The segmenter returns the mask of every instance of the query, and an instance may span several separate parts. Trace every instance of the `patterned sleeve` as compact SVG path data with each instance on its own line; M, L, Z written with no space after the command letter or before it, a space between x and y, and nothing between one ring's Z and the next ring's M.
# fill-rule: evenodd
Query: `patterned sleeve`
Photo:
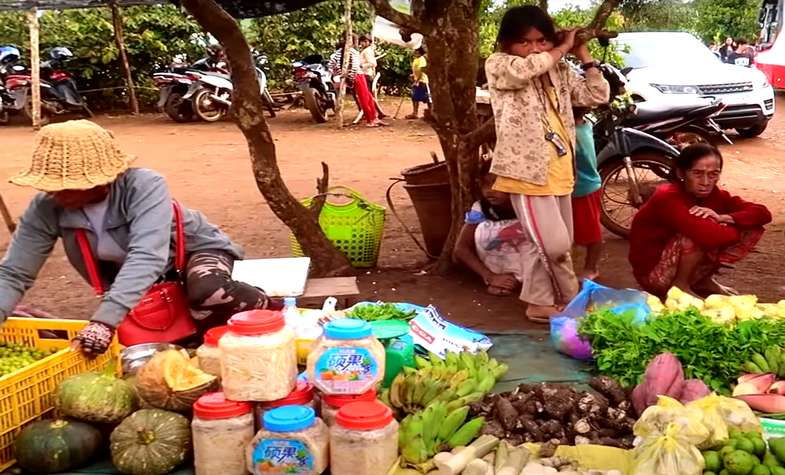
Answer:
M487 218L484 214L481 206L479 200L473 204L471 209L465 214L465 223L474 225L479 224L487 220Z

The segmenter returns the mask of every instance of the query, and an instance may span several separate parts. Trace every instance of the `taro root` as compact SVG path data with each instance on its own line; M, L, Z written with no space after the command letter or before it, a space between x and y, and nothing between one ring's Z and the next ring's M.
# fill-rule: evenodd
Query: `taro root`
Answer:
M511 430L515 427L518 417L518 413L512 405L509 400L500 397L495 404L496 418L507 431Z
M506 433L500 422L496 420L488 420L484 425L481 431L481 434L486 434L491 435L500 439L503 439Z
M574 426L574 431L578 434L587 434L592 431L592 427L587 418L583 418L576 422Z
M597 376L599 377L594 377L589 380L589 385L596 390L608 398L614 405L618 405L628 399L624 390L618 382L611 378L606 376Z
M609 406L609 402L607 398L601 394L595 391L589 391L582 397L580 399L578 403L578 409L583 413L601 414L606 412Z
M539 428L541 432L547 436L556 436L562 428L562 424L557 420L552 420L547 421L542 423Z
M555 453L558 446L558 441L550 440L542 444L538 453L538 458L547 458L552 457Z

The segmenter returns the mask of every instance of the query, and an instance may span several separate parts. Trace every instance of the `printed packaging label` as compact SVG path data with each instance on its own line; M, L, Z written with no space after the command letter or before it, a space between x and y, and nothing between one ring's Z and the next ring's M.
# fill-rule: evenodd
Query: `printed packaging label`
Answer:
M326 350L317 361L315 368L315 384L325 391L334 394L356 394L364 392L377 380L379 373L378 362L368 349L355 347L337 347Z
M298 440L282 439L264 439L254 449L252 457L254 472L258 474L282 474L309 475L313 473L314 465L314 458L306 444Z

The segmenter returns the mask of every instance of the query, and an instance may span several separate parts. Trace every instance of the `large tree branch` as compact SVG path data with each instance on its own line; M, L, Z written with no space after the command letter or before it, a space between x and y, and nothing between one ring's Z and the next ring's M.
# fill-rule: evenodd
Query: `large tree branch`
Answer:
M603 0L597 10L594 18L588 27L591 28L600 29L604 27L609 17L618 6L621 0Z
M476 149L487 143L495 143L496 139L495 120L492 116L479 127L473 131L462 136L462 138L465 142L467 147L471 149Z
M366 0L374 7L376 14L396 24L404 29L425 34L429 31L425 24L421 22L419 18L400 12L392 7L388 0Z

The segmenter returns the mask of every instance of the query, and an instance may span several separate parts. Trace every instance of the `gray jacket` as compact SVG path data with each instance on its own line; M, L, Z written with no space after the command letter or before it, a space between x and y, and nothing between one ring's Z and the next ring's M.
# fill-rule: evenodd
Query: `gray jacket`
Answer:
M132 167L110 185L109 200L104 222L104 229L128 255L120 267L99 261L106 292L92 319L116 327L153 284L174 267L174 233L172 200L164 177L151 170ZM89 279L75 235L75 229L85 229L96 256L96 237L82 209L65 209L57 206L47 193L39 193L32 201L22 217L5 256L0 263L0 324L11 313L26 291L32 286L39 271L52 250L58 238L62 238L65 251L70 262L85 280ZM243 251L199 212L183 209L187 254L205 250L223 250L238 258L242 258Z

